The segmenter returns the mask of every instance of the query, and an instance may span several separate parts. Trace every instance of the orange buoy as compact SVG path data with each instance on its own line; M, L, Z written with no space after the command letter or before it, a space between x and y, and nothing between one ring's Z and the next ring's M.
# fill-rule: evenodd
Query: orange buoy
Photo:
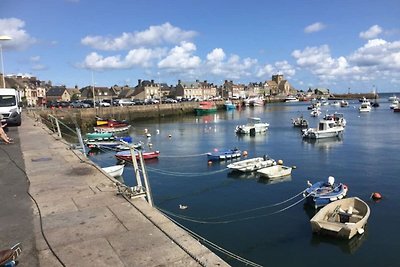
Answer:
M371 194L371 198L374 200L380 200L382 197L380 193L376 192L375 192Z

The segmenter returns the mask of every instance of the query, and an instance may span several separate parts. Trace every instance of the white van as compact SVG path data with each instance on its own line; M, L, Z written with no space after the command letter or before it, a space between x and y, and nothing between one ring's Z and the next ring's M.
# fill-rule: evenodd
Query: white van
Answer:
M10 88L0 88L0 114L2 114L4 119L7 124L7 126L20 126L21 124L21 117L22 105L20 96L18 91L14 89Z

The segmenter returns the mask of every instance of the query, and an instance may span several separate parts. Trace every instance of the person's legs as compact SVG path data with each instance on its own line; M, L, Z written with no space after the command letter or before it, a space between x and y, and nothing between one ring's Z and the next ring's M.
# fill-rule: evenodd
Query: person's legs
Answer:
M4 142L8 144L9 142L10 144L10 139L4 131L3 128L4 127L0 127L0 137Z

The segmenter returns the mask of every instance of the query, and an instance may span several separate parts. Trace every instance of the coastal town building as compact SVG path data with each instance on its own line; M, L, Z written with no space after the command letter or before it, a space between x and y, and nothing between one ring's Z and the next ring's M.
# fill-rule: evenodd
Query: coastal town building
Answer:
M190 99L205 100L213 98L217 96L217 88L214 84L210 83L209 84L206 80L203 82L199 82L201 81L197 80L193 82L183 82L179 79L176 87L175 94L176 97Z
M47 102L58 101L71 101L71 96L65 86L52 86L46 93L46 100Z
M32 107L44 105L46 101L46 90L51 87L51 82L46 82L38 80L36 77L33 77L18 75L5 76L5 86L9 88L13 88L19 91L22 98L21 101L27 106L32 106Z
M161 93L160 84L154 82L154 80L143 80L139 79L138 82L137 86L135 87L134 92L132 96L136 99L144 100L151 99L160 99L161 97Z

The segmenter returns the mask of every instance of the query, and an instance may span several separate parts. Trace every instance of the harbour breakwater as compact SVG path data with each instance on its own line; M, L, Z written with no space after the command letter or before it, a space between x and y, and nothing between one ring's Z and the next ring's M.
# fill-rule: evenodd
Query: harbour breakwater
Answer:
M95 123L96 117L111 118L118 120L124 120L131 122L149 119L166 117L171 116L178 116L193 113L194 115L194 110L199 106L199 102L181 102L177 103L166 103L151 105L125 106L98 107L94 108L76 109L73 108L47 109L36 110L34 111L46 120L49 114L61 120L66 124L72 126L79 127L83 130L91 128ZM371 93L363 93L359 94L337 94L331 95L327 98L333 100L340 99L359 99L364 97L370 99L374 98L376 96ZM265 100L266 103L284 102L285 98L270 97ZM214 101L218 109L221 110L225 109L224 100ZM244 103L240 100L234 100L234 104L241 108ZM309 101L309 98L301 98L300 101Z

